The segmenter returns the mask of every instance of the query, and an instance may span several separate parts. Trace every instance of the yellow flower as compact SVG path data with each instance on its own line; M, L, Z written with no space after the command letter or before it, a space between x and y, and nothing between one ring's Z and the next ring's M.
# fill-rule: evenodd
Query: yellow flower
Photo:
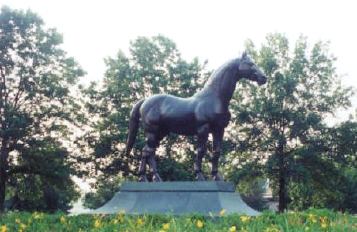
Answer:
M139 218L137 220L137 225L141 226L141 225L145 224L144 223L143 219Z
M15 219L15 223L20 224L21 222L21 220L17 218Z
M204 225L202 221L201 220L197 220L196 222L196 226L199 228L202 228Z
M224 216L224 215L226 211L225 209L222 209L219 213L220 216Z
M0 232L7 232L8 230L7 231L7 226L6 225L2 225L0 228Z
M280 232L280 231L275 225L271 225L273 226L266 228L265 232Z
M323 228L327 228L328 226L328 218L326 217L320 217L320 221L322 229Z
M163 227L163 230L169 230L170 226L170 223L164 223L162 227Z
M95 228L99 228L101 226L101 222L98 218L97 220L95 220L94 226Z
M42 213L34 212L32 215L33 218L36 219L40 219L44 216L43 215Z
M125 215L125 210L122 210L118 212L118 215Z
M311 214L310 213L308 217L309 219L312 223L316 223L317 221L316 215Z
M118 219L113 219L112 222L114 224L118 224L119 220L118 222Z
M117 214L118 222L121 223L124 221L124 215L125 217L124 211L122 211Z
M32 219L30 218L28 218L28 224L31 224L32 223Z
M236 232L236 226L231 226L229 230L229 232Z
M26 225L22 223L20 225L20 229L23 230L26 228Z
M63 216L61 216L60 221L63 225L64 224L66 223L66 218Z
M248 216L242 215L244 216L240 216L240 220L244 223L248 222L250 219L250 217Z
M121 218L125 216L125 211L120 211L117 215L118 218Z

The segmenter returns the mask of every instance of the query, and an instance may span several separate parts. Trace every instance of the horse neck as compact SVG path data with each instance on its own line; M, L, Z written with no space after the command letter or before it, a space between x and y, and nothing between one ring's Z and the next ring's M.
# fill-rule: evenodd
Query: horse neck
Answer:
M238 67L235 66L237 65L232 65L233 63L232 61L225 65L224 65L215 72L212 75L208 81L205 85L201 92L204 93L212 94L212 95L220 100L224 109L228 110L228 107L229 103L233 96L234 91L236 87L237 80L239 79L235 78L235 75L236 77L238 71Z

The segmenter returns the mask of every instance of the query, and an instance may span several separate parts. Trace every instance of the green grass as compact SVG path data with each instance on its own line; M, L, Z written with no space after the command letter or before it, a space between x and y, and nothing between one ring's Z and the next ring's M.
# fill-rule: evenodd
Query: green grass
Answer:
M129 216L122 213L115 215L85 215L69 216L62 213L50 214L37 213L15 212L8 213L0 216L0 232L25 231L39 232L42 231L48 232L71 231L82 232L93 231L128 231L132 232L141 231L158 231L162 232L171 231L242 231L264 231L268 232L283 231L357 231L357 218L351 215L325 210L311 209L303 212L291 212L283 214L277 214L269 212L265 212L261 215L257 217L250 217L242 215L233 215L225 216L223 211L221 217L206 217L195 215L177 217L160 215Z

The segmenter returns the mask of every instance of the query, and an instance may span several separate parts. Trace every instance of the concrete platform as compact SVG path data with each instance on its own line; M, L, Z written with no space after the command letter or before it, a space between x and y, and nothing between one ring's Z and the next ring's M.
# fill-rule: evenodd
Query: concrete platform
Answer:
M203 182L128 182L123 183L119 192L117 192L111 200L101 207L90 212L94 214L114 214L123 211L128 214L168 214L179 215L196 213L206 215L212 214L217 216L221 210L225 208L225 214L237 213L254 216L260 214L245 204L238 193L234 192L234 187L231 183L225 182L205 181Z

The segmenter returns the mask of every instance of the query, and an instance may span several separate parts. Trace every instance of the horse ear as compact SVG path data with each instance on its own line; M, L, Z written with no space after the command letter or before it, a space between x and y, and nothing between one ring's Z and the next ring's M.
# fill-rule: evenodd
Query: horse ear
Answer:
M246 59L247 55L247 53L248 52L244 51L241 58L244 59Z

